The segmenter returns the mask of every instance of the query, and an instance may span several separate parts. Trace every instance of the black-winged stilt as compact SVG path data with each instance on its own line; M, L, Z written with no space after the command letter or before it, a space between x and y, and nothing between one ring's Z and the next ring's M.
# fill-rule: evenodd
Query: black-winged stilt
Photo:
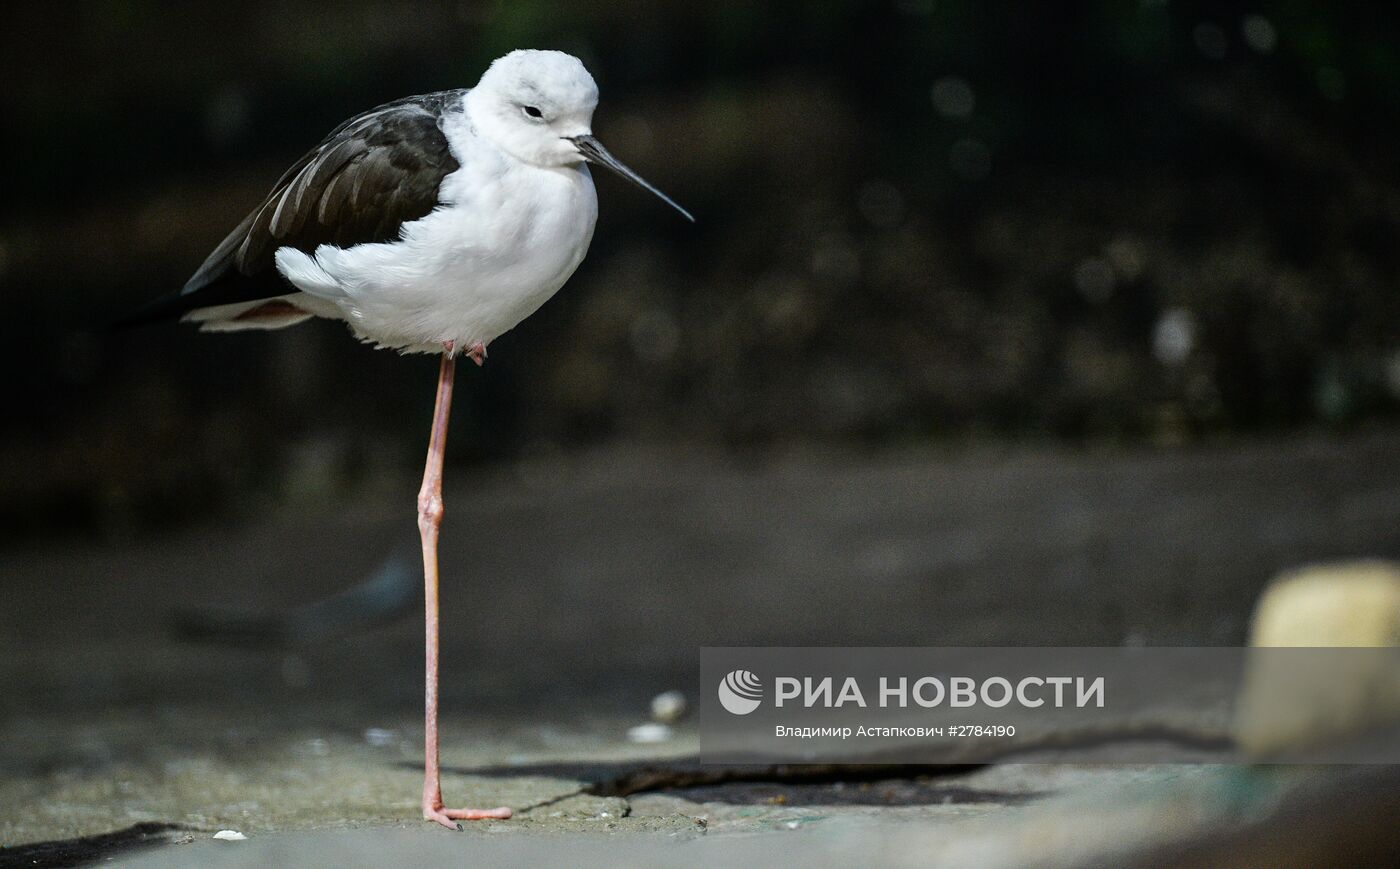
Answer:
M437 541L444 508L441 493L442 464L458 352L482 365L490 342L525 319L560 289L586 255L597 216L597 199L587 163L602 165L661 198L690 220L690 214L608 153L590 131L599 92L580 60L560 52L521 50L495 60L475 88L415 96L389 103L346 121L284 173L264 201L220 243L182 290L139 311L133 321L179 316L209 331L283 328L316 316L344 320L361 340L406 352L441 353L435 409L418 506L425 584L426 645L424 818L460 830L459 819L510 818L511 809L445 809L440 790L437 723L439 625Z

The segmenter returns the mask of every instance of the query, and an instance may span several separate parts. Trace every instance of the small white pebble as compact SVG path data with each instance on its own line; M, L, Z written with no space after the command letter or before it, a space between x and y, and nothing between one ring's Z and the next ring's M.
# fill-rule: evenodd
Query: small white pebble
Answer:
M627 738L630 742L642 744L653 744L665 742L671 738L672 732L671 728L665 724L650 722L630 728L627 732Z
M688 710L688 703L684 694L676 689L659 694L651 700L651 715L655 721L665 724L674 724L682 718Z
M798 829L800 825L800 821L790 821L785 824L785 828L792 830Z
M383 728L372 727L366 729L363 734L364 741L372 746L379 747L386 747L394 745L398 740L398 735L394 730Z
M235 841L247 840L247 836L238 831L226 829L217 832L211 837L216 840Z

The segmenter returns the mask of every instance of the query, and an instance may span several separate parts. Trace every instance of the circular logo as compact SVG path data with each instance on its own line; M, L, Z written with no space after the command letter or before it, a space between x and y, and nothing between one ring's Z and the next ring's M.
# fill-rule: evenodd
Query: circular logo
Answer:
M746 715L755 710L760 704L762 697L762 682L752 671L742 670L735 670L726 675L719 685L718 694L722 706L729 712L736 715Z

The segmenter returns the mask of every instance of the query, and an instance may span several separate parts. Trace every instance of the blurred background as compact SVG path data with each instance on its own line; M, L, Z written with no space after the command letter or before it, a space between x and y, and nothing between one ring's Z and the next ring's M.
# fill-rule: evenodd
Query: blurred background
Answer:
M0 204L0 278L9 330L0 352L10 407L0 432L0 536L14 540L66 534L139 539L206 518L343 495L418 472L431 406L435 361L372 351L326 321L276 333L204 336L174 324L107 336L103 324L182 283L292 161L342 119L400 95L472 85L490 59L518 46L561 48L584 59L604 95L594 129L610 148L699 216L693 228L613 178L599 178L601 217L590 255L568 286L540 312L494 344L487 368L464 372L449 448L453 465L531 462L547 468L580 450L619 442L707 448L753 459L808 446L868 449L1037 442L1167 447L1292 432L1383 425L1400 407L1400 175L1392 149L1400 113L1400 14L1382 7L1288 2L993 4L956 0L699 5L679 2L341 3L99 0L16 6L4 31L5 194Z
M344 119L401 95L472 86L492 59L516 47L558 48L581 57L601 85L595 131L611 150L697 215L695 226L612 176L599 176L600 219L589 256L559 295L460 372L449 445L443 549L443 763L479 773L468 794L548 828L557 794L492 789L553 763L695 753L689 722L660 742L628 743L651 698L676 689L695 701L696 649L703 646L1244 645L1258 594L1277 573L1309 563L1400 556L1400 171L1400 9L1379 4L1171 2L990 3L973 0L813 0L803 3L567 2L90 1L11 4L1 32L0 252L5 408L0 424L0 807L0 843L59 841L154 822L248 830L412 819L422 741L422 597L414 516L438 362L373 350L324 320L277 332L207 335L174 323L111 334L105 324L180 286L295 159ZM1002 799L918 790L927 805Z

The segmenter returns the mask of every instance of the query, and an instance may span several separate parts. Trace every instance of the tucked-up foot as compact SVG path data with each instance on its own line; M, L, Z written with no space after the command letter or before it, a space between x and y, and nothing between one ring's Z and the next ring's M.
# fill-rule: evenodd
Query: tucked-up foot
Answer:
M459 809L454 809L425 805L423 811L424 819L435 821L449 829L460 831L464 827L457 821L466 820L503 820L511 818L514 812L508 807L500 807L489 809L477 809L473 808Z
M468 347L463 353L474 361L479 367L483 365L487 355L487 350L484 342L478 342Z

